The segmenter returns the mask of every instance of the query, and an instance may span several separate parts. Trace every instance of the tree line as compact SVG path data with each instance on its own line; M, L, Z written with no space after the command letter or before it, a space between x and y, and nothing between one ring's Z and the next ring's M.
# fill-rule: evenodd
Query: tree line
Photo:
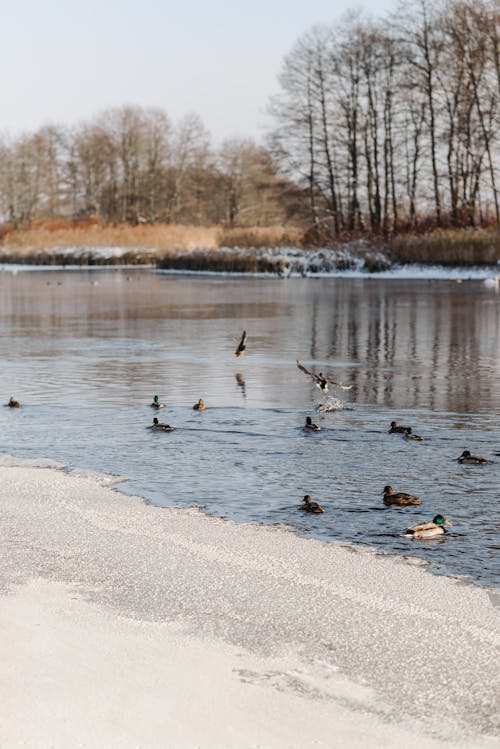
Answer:
M269 152L249 139L229 139L217 149L211 148L209 135L198 115L189 115L175 126L163 110L125 106L104 112L91 121L74 128L46 126L33 133L14 138L0 138L0 212L3 219L15 228L30 227L35 219L68 218L74 220L92 217L105 224L122 223L179 223L199 225L222 224L232 227L241 222L251 225L262 225L282 222L284 218L279 196L286 188L283 178L278 177Z
M311 225L316 232L337 235L346 230L390 233L403 229L415 229L422 225L453 226L500 223L498 185L499 153L500 33L499 0L419 0L402 4L384 20L369 20L353 13L341 25L315 27L300 38L284 62L280 78L281 90L271 104L276 126L270 137L271 150L284 173L301 185L306 194Z
M280 90L268 106L272 121L263 147L248 139L231 139L215 150L200 118L193 114L175 125L163 110L128 106L110 110L74 128L51 126L17 137L0 137L0 219L16 228L29 227L35 219L92 217L105 224L153 222L242 226L295 222L307 228L311 239L335 238L350 233L387 234L437 226L500 225L499 185L500 0L404 0L392 14L377 21L352 12L338 25L312 27L297 42L284 61L279 79Z

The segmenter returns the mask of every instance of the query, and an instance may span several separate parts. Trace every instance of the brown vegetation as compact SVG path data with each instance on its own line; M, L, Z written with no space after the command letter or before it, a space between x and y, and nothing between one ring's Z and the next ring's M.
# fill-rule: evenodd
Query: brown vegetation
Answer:
M500 261L500 231L490 230L451 229L449 230L438 230L422 235L407 234L394 237L388 244L390 255L392 260L399 263L413 263L451 265L494 265Z
M20 257L37 250L76 248L90 248L120 247L141 250L153 250L157 252L185 250L190 250L200 247L212 249L218 246L217 236L218 232L217 227L189 226L170 224L153 224L104 226L94 222L73 222L59 220L55 221L36 222L31 229L15 231L11 229L4 232L0 240L4 248L15 252Z
M163 268L224 272L262 272L281 273L283 261L279 254L261 252L282 248L311 249L316 245L299 227L272 226L228 229L220 226L192 226L169 224L103 226L90 219L73 222L54 220L36 222L31 230L14 231L10 226L0 226L0 262L57 265L77 264L82 265L124 265L153 264ZM380 258L380 251L396 263L412 263L454 265L493 265L500 262L500 231L493 229L466 229L435 229L421 234L409 233L396 235L389 241L382 241L378 238L345 237L342 242L324 241L322 246L342 249L362 257L366 268L374 271L385 269L386 265ZM123 248L121 253L103 251Z

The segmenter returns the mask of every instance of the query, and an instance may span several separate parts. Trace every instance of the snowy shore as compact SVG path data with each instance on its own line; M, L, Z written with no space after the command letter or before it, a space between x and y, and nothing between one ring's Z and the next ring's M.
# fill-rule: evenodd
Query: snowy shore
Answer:
M77 476L52 468L1 465L0 470L0 657L2 662L0 746L141 748L214 749L341 747L429 747L498 747L499 683L495 648L498 644L498 614L487 591L448 578L431 575L417 563L297 537L287 529L237 524L206 516L196 510L160 509L111 489L106 478Z

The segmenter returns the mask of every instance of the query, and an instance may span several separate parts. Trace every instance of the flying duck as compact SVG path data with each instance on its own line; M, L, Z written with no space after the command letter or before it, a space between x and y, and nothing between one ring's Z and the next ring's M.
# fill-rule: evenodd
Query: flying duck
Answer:
M315 385L324 393L328 392L328 385L331 384L335 386L344 390L350 390L352 387L352 385L345 385L340 383L328 376L323 375L321 372L317 375L311 372L305 367L296 359L296 366L303 372L312 379Z

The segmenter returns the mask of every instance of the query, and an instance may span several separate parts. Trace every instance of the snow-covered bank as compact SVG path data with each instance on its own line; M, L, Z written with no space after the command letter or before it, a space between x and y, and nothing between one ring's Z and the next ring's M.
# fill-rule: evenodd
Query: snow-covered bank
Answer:
M498 714L498 670L495 664L498 618L486 591L433 575L403 561L300 538L284 529L229 523L191 510L159 509L110 489L96 477L77 477L52 468L1 466L0 471L0 651L2 660L0 746L166 747L214 749L256 747L439 747L451 740L456 747L499 747L493 735Z

